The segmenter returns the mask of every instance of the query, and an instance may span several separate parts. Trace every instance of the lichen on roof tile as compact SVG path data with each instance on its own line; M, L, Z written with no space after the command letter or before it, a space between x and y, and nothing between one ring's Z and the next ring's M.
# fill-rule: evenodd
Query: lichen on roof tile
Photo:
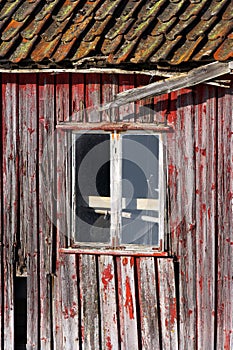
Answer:
M117 8L120 3L123 0L105 0L102 5L97 11L95 15L95 19L100 21L105 19L107 15L112 15Z
M84 21L87 17L92 16L93 16L93 14L98 5L103 1L101 0L97 0L92 2L89 1L85 3L83 7L79 8L77 8L75 12L74 23L76 23L78 24Z
M54 39L57 36L62 33L63 33L64 28L66 27L69 22L70 18L68 17L62 22L53 21L53 22L46 30L42 35L45 41L50 41Z
M186 21L181 20L167 33L166 34L166 38L169 40L173 40L178 36L182 34L186 35L185 34L187 33L189 26L190 25L195 22L196 18L196 16L192 16Z
M33 51L31 55L31 59L36 62L40 62L44 60L45 59L50 59L58 44L60 40L61 36L61 34L54 39L54 40L47 42L42 38L40 42L38 44Z
M12 49L13 46L16 41L18 40L19 36L20 35L16 35L12 40L8 41L3 41L0 45L0 57L4 57L3 58L8 55L9 50Z
M63 21L73 13L73 12L80 2L80 0L73 1L69 0L66 0L62 6L59 11L56 15L56 21L62 22Z
M231 38L231 36L228 36L217 50L214 55L214 58L219 61L223 61L227 60L231 58L233 58L233 34Z
M109 22L111 20L111 16L109 15L102 21L96 21L87 33L84 38L84 41L90 42L93 41L96 36L101 36L101 35L104 30L106 26Z
M119 35L112 39L105 39L103 43L101 48L101 52L105 55L114 54L119 46L120 46L123 40L123 35Z
M233 3L231 0L224 12L222 16L223 19L227 20L231 20L233 17Z
M195 15L196 16L201 15L201 12L208 2L210 0L204 0L202 1L197 3L193 3L189 4L189 6L179 15L179 19L184 21L188 21L190 18L191 17Z
M26 17L33 14L32 13L33 11L40 2L40 0L36 0L35 2L31 3L27 2L24 1L20 7L17 10L12 17L15 20L19 22L24 21L25 21Z
M48 19L49 19L50 15L51 14L47 14L42 20L34 20L23 30L21 32L22 37L28 40L31 40L35 35L39 34L39 33Z
M171 27L173 26L176 21L176 18L172 17L170 21L164 22L160 22L159 20L151 32L152 37L153 36L157 36L163 33L166 34Z
M4 19L5 18L10 18L10 17L19 6L22 2L24 0L14 0L16 1L12 2L7 1L4 5L0 12L0 21Z
M96 46L97 45L100 38L98 37L96 37L93 42L86 42L82 41L79 47L74 55L73 54L72 61L77 61L83 58L84 58L91 53L91 51L95 50Z
M186 40L184 44L181 47L177 48L171 60L170 59L170 63L174 65L178 65L184 62L188 62L191 58L194 55L195 51L203 39L203 37L199 36L196 41L192 41Z
M1 38L4 41L8 41L14 38L16 34L18 34L21 28L24 24L24 22L27 18L26 17L23 21L19 22L13 19L11 21L7 26L3 32Z
M200 20L196 26L190 31L188 32L187 36L188 40L195 40L200 36L207 35L208 33L212 28L213 24L217 21L217 17L212 17L208 20Z
M111 40L115 38L116 36L125 34L127 31L129 27L130 29L131 24L133 24L134 20L135 19L131 18L126 21L122 22L121 21L117 21L116 23L109 31L105 36L106 39L111 39Z
M59 4L60 0L54 0L49 2L46 2L44 6L35 16L35 21L41 21L46 17L49 15L51 15L55 7Z
M202 19L208 21L211 17L216 16L217 16L227 2L229 0L224 0L220 1L212 0L212 1L210 5L207 9L205 13L202 15Z
M134 63L139 63L143 62L148 59L159 46L160 46L164 39L164 35L162 34L159 35L155 37L149 35L144 39L141 40L133 56L134 57L129 60Z
M212 40L214 40L220 37L223 38L225 38L231 30L232 29L232 25L230 21L226 20L221 20L221 21L217 23L215 27L212 29L208 35L208 39L211 41Z
M17 63L24 59L28 56L28 54L31 50L34 44L37 39L37 36L34 36L32 40L23 39L19 46L17 48L14 52L10 57L10 61L14 63Z
M178 36L173 40L166 40L160 48L151 56L150 61L150 62L155 63L161 61L163 61L168 60L168 59L170 55L174 50L178 43L180 43L182 40L182 35Z
M201 50L200 50L193 56L193 60L195 61L199 61L203 59L205 59L211 56L216 50L220 45L222 42L222 38L216 38L215 40L207 41L207 43L203 46Z
M165 9L158 17L158 19L162 22L166 22L170 20L171 20L172 17L178 16L179 12L180 11L182 7L186 2L185 0L182 0L177 3L169 3L169 4Z
M68 55L71 49L76 41L76 38L73 38L71 41L67 42L61 42L57 49L54 53L52 57L52 60L56 62L60 62L65 59Z
M86 18L83 22L79 24L75 23L70 26L67 31L63 34L62 39L63 42L68 42L73 40L73 38L74 38L78 39L79 37L85 30L92 20L94 18L91 16L87 18Z

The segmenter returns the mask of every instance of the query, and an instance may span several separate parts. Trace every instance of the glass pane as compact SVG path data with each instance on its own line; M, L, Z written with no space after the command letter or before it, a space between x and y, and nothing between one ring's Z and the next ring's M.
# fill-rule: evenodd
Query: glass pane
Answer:
M131 135L129 134L122 137L122 224L122 243L129 244L159 245L159 139L158 135Z
M77 137L75 144L75 160L76 164L75 177L76 211L76 241L83 242L110 242L110 177L110 134L84 134L77 136Z

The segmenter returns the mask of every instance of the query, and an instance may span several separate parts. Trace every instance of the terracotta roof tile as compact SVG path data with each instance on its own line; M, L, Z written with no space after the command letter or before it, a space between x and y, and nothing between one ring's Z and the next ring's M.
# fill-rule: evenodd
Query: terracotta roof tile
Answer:
M227 60L232 58L232 40L231 34L233 26L233 0L90 0L5 0L0 5L0 65L4 65L4 62L28 65L35 63L46 64L50 61L54 64L59 62L59 68L63 63L69 66L86 63L92 56L101 58L100 65L123 65L128 64L135 65L146 64L154 66L161 63L171 67L188 64L201 64L206 61Z
M28 54L28 52L30 52L33 46L33 45L37 39L37 36L34 36L32 40L23 39L19 46L18 46L14 52L10 57L10 60L15 63L17 63L26 58Z

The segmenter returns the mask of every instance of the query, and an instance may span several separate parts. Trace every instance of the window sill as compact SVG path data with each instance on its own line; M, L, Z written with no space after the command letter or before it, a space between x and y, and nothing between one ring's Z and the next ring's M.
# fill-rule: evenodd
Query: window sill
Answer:
M60 248L59 251L60 253L71 254L76 254L97 255L105 255L122 256L126 256L145 257L172 257L167 253L169 252L163 252L156 250L131 249L120 248L120 247L115 249L111 248L88 248L81 247L77 248Z

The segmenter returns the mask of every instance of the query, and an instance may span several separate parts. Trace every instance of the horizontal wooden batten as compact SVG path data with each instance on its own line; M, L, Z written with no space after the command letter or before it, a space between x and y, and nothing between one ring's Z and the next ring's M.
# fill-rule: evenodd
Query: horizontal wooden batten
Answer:
M59 129L63 130L80 131L90 130L113 131L117 131L122 132L130 130L134 131L146 130L144 131L167 132L173 132L174 130L172 125L166 125L162 124L160 125L149 123L110 123L103 122L97 123L88 123L66 122L62 122L58 124L57 124L56 128Z
M104 249L78 248L63 248L59 249L60 254L61 253L70 254L77 254L98 255L119 256L124 256L145 257L155 257L162 258L160 257L169 258L174 258L174 256L169 255L168 252L152 251L143 250L145 251L141 251L133 250L113 249L108 249L102 250Z

